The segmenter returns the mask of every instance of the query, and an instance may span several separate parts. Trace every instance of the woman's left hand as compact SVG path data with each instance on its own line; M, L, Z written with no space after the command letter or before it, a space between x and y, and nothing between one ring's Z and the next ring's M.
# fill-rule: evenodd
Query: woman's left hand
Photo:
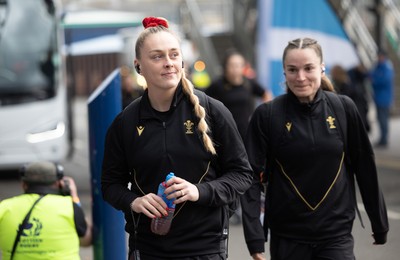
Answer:
M178 204L187 201L197 201L199 198L199 192L196 186L182 178L178 177L175 177L171 179L166 183L168 188L165 190L165 194L170 194L166 197L169 199L176 198L175 203L176 204Z

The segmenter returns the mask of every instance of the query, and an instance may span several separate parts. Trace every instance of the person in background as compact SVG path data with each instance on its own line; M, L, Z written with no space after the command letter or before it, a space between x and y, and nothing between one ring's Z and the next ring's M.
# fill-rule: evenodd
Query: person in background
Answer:
M368 133L370 131L370 127L369 122L367 117L368 113L368 92L366 82L367 75L364 70L362 65L356 66L347 71L343 67L339 65L334 65L330 70L331 79L334 86L335 90L338 94L342 94L348 96L353 100L356 105L365 127Z
M348 96L353 100L357 107L359 113L361 118L368 133L370 129L367 114L368 110L368 106L366 94L367 91L364 84L361 72L361 67L357 66L347 71L340 65L334 65L330 70L331 79L336 93Z
M128 66L124 66L120 69L122 93L121 91L122 97L122 107L123 109L128 106L131 102L142 95L144 91L142 87L135 84L134 79L132 75Z
M137 72L145 78L147 87L143 95L134 101L117 116L107 131L101 181L103 198L115 208L124 212L126 221L126 230L129 234L129 259L153 260L172 259L215 260L226 259L229 219L229 204L233 203L251 186L252 174L243 142L230 112L222 103L195 89L185 74L182 53L179 40L174 32L169 29L168 23L164 18L146 17L142 22L145 29L138 37L135 48L136 58L134 62ZM166 183L165 193L168 199L173 199L176 206L170 230L166 235L157 235L151 231L151 220L167 215L166 204L157 194L158 186L171 171L176 175Z
M272 99L272 95L269 90L265 89L258 83L254 79L250 79L244 76L244 74L246 67L246 63L245 59L241 53L234 49L228 49L226 52L222 62L223 71L223 75L213 81L205 91L206 94L222 102L229 110L232 114L238 127L240 133L243 139L244 138L249 120L256 106L256 98L259 98L263 103Z
M229 110L231 112L239 130L241 137L244 139L246 132L248 123L256 105L256 98L259 98L262 102L266 102L272 99L271 93L265 89L255 80L245 76L245 72L250 72L249 67L243 55L235 49L229 49L226 52L222 62L223 71L223 75L216 79L206 88L205 93L210 96L222 102ZM241 209L239 206L230 220L230 223L237 225L241 223Z
M388 59L386 51L381 48L378 52L378 58L377 62L375 66L371 71L369 75L373 91L373 97L375 102L377 113L377 118L379 125L380 135L379 140L376 144L376 147L384 148L388 146L389 124L390 115L390 111L393 101L393 83L394 73L393 66L390 60Z
M253 259L265 259L264 244L270 230L270 250L271 260L308 260L329 259L354 260L354 241L351 233L356 211L356 203L355 180L357 182L366 211L371 222L374 244L385 244L389 227L385 201L379 185L373 150L367 133L353 101L346 96L333 93L333 85L326 76L321 47L316 40L309 38L299 38L289 42L284 50L282 60L287 89L287 93L259 106L255 111L250 122L245 142L250 162L254 172L253 186L242 197L243 226L246 244ZM266 187L265 217L262 224L260 220L260 193ZM347 122L347 127L341 128L343 122Z
M84 213L81 207L75 182L71 177L63 176L63 169L61 165L50 162L34 162L29 164L21 170L23 194L4 200L0 202L0 249L2 253L3 260L16 259L80 259L79 252L79 246L90 246L92 242L92 232L91 225L85 218Z
M330 74L333 85L336 92L336 93L340 94L345 95L353 99L354 95L353 87L351 86L351 82L347 72L342 66L338 65L334 65L330 70Z
M369 106L370 93L368 85L368 73L366 69L362 64L358 64L358 65L353 67L348 70L348 74L354 91L353 101L354 101L358 109L360 115L363 121L366 128L367 132L370 132L370 123L368 118Z

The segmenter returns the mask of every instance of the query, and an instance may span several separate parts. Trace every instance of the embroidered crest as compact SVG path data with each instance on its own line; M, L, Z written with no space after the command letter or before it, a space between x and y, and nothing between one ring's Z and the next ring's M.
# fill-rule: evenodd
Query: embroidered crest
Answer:
M190 120L186 120L186 122L184 124L186 131L185 129L185 134L193 134L193 129L194 123Z
M331 129L335 129L336 127L334 124L335 118L334 118L331 116L330 116L325 120L328 122L330 130Z
M136 127L139 137L141 135L144 129L144 126L138 126Z

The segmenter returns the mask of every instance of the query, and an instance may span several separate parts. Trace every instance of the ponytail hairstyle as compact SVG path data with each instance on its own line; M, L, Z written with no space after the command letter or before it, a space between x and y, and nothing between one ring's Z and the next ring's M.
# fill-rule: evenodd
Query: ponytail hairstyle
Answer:
M209 135L210 129L205 119L206 117L206 110L201 105L198 97L194 93L194 87L190 80L187 78L184 70L182 70L182 81L183 92L188 96L190 101L193 105L195 114L199 119L198 128L202 136L202 139L205 149L209 152L214 155L216 154L216 150L213 141ZM174 36L179 40L178 36L169 29L168 21L164 18L160 17L147 17L143 19L142 23L145 29L139 36L136 42L135 49L136 58L139 59L141 58L141 50L143 46L145 41L149 35L161 32L166 32L170 33Z
M285 64L285 60L287 53L289 50L310 48L314 50L319 58L320 58L321 63L323 62L323 58L322 49L320 45L316 40L309 38L299 38L288 42L288 44L285 48L283 54L283 59L282 57L283 64ZM334 86L327 76L323 73L322 77L321 78L321 88L326 91L335 92ZM322 72L325 72L324 68Z

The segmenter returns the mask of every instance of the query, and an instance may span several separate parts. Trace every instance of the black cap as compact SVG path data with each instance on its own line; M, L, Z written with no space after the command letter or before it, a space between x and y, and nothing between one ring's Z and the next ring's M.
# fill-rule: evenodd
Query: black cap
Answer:
M57 170L57 165L51 162L35 162L30 164L29 164L22 169L22 173L21 174L22 180L28 183L41 184L51 184L55 182L59 179L58 168Z

